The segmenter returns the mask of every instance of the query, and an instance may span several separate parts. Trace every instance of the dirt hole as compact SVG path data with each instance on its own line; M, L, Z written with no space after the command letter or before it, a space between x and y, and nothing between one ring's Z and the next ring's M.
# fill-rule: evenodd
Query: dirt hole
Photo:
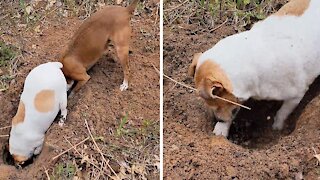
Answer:
M311 85L309 89L300 103L286 121L283 131L276 131L272 130L273 119L276 113L282 105L282 101L257 101L250 99L245 104L253 109L250 111L243 109L241 109L237 117L233 122L230 131L228 139L234 143L250 149L264 149L276 144L280 137L288 135L294 131L296 123L299 117L309 102L315 97L320 94L320 75Z
M15 166L14 159L13 158L9 151L8 146L8 142L6 142L2 149L2 155L4 156L2 156L4 164L8 165ZM21 166L21 167L16 166L18 168L24 168L30 165L35 161L33 160L37 157L35 156L32 157L26 161Z

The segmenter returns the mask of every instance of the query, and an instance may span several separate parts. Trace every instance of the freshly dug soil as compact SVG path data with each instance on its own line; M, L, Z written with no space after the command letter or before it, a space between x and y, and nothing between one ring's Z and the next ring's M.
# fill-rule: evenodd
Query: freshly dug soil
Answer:
M275 113L279 108L282 102L259 102L251 100L245 104L254 108L250 111L242 109L233 124L228 139L213 135L212 131L215 123L213 116L208 111L203 100L190 90L165 79L164 85L164 179L295 179L316 179L320 178L320 162L313 156L320 153L320 84L320 80L316 80L303 100L286 122L283 132L273 131L271 127ZM237 32L231 24L227 23L210 33L200 26L193 24L176 23L164 26L164 73L181 82L194 86L193 79L187 75L188 68L192 61L193 54L206 51L221 39Z

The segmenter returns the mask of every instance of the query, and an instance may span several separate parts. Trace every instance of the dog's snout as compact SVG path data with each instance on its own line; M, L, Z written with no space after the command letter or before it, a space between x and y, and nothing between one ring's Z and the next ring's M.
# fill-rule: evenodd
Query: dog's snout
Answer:
M217 117L215 117L216 121L219 122L225 122L225 121Z

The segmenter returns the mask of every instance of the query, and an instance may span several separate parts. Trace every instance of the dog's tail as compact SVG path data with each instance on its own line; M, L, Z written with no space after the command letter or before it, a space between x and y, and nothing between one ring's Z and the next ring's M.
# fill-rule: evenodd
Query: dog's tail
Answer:
M128 11L131 15L133 13L137 5L140 0L133 0L133 2L131 2L131 3L127 8Z

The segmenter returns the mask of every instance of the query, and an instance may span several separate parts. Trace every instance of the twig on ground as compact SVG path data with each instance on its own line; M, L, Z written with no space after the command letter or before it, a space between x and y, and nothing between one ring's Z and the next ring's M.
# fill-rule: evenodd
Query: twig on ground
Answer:
M314 153L314 157L319 161L318 163L320 163L320 155L319 153L318 155L314 147L312 147L313 150L315 154Z
M233 104L246 109L251 110L251 108L235 102L229 100L218 96L214 95L211 94L211 97L214 98L221 99L219 100L225 101L229 103ZM185 84L177 81L172 78L168 76L163 73L163 76L176 83L180 85L190 89L194 91L196 91L198 90ZM160 74L160 72L152 63L152 65L156 71Z
M178 5L172 8L162 10L165 12L170 11L171 11L180 7L189 1L190 0L187 0Z
M216 27L211 30L208 31L211 33L220 28L225 24L227 23L229 19L227 18L223 23Z
M48 173L48 170L44 167L45 172L47 177L47 180L50 180L50 177Z
M83 143L89 139L89 137L86 138L80 142L70 148L66 150L54 157L53 156L52 160L58 159L57 158L66 153L75 147Z
M77 150L76 146L74 146L69 140L68 141L66 137L65 139L71 146L79 155L79 157L80 155L82 159L83 157L83 155ZM101 168L97 166L99 165L97 165L91 161L88 161L89 163L97 168L101 171L103 169L99 169Z
M105 160L105 162L108 167L117 178L120 179L113 169L109 164L109 163L105 158L101 150L97 144L94 138L93 137L89 127L86 118L85 120L85 124L87 128L89 134L93 142L97 149L97 150L100 154L103 160L104 162Z
M194 88L183 83L177 81L168 76L163 73L163 76L176 83L177 84L178 84L185 87L194 91L196 91L198 90ZM153 68L160 74L160 71L156 68L154 64L152 64Z

